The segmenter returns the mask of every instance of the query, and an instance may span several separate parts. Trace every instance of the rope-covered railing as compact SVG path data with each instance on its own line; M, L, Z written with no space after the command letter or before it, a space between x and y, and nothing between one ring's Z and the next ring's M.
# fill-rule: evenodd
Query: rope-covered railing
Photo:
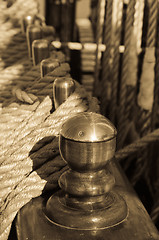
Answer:
M28 54L26 38L25 34L22 34L21 29L21 18L28 14L37 14L38 10L38 4L35 0L30 3L30 1L24 1L18 0L11 4L8 5L8 1L2 1L0 5L0 21L1 25L0 32L0 111L4 102L7 98L9 93L7 89L16 84L14 80L23 74L27 71L32 67L32 63L28 58Z
M0 199L1 213L0 220L1 224L0 229L0 239L7 239L11 226L13 220L19 209L27 203L31 199L37 196L41 195L42 191L57 188L57 180L59 176L65 169L65 164L59 155L57 136L64 121L76 113L83 111L95 111L99 112L99 108L97 100L87 95L86 91L77 83L75 91L58 109L51 114L52 110L52 86L54 79L62 77L70 77L69 73L70 69L69 65L65 61L65 56L60 52L53 51L51 54L51 59L58 59L58 63L52 72L41 78L40 75L40 65L32 67L30 71L19 77L17 72L10 78L12 74L7 68L2 71L2 81L8 78L11 79L2 95L2 101L3 107L1 111L0 125L3 130L0 137L1 147L1 157L0 168L1 176Z
M53 136L57 136L61 127L61 124L69 117L78 112L85 111L95 111L99 112L99 107L97 101L89 96L88 98L86 91L76 82L76 90L57 110L50 114L52 107L52 102L49 97L45 98L42 102L36 101L34 105L30 105L32 110L29 116L29 107L26 111L28 115L22 115L26 117L21 122L17 122L12 125L13 128L7 129L4 134L9 140L8 144L3 137L3 140L2 148L1 157L1 165L0 169L1 175L1 189L1 204L2 208L1 223L1 239L5 239L3 236L13 220L18 210L33 197L40 195L45 185L48 180L40 180L38 175L47 176L50 180L50 173L55 172L50 181L53 187L57 186L57 178L60 174L58 165L60 164L60 168L66 164L55 161L53 163L49 162L55 170L50 167L50 172L45 175L44 168L48 172L47 167L43 166L38 173L32 170L33 166L36 170L35 161L33 164L32 159L38 155L36 154L28 156L28 153L37 150L39 146L33 147L37 142L42 141L39 145L44 144L43 138ZM59 70L51 75L44 77L46 86L51 83L46 81L49 79L54 79L59 73L60 77L65 76L65 72ZM3 124L9 120L12 115L12 111L10 114L4 112L2 115L2 120ZM19 115L19 108L16 109L14 118L21 116L21 106ZM49 154L48 159L55 154L56 156L54 148ZM51 89L46 88L44 95L49 95ZM29 88L35 90L39 84L36 81L35 83L36 88ZM43 155L47 156L46 147ZM39 157L43 159L41 150ZM23 104L23 110L25 113L25 108ZM25 195L24 193L28 187L28 189ZM14 188L17 197L15 197ZM38 165L40 160L37 159ZM22 191L24 187L25 191ZM18 197L20 193L20 198ZM8 217L8 213L10 213Z

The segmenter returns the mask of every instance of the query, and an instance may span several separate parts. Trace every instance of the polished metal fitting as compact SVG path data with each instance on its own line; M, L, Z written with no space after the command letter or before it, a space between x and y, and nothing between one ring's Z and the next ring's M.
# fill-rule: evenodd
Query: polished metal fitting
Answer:
M63 77L59 78L55 79L55 80L53 84L53 97L55 108L56 109L74 92L75 88L75 83L73 79L69 77Z
M46 59L45 59L41 61L41 77L43 77L47 74L52 71L60 65L60 64L59 60L51 57Z
M91 112L87 112L83 113L80 113L69 119L63 124L60 134L60 148L61 154L71 167L71 168L79 171L83 171L102 169L106 165L107 161L113 158L115 153L116 145L116 136L117 132L113 124L106 118L100 114L95 113Z
M21 20L21 29L22 33L26 33L26 30L28 26L33 24L35 20L36 16L34 15L25 15Z
M32 52L33 64L34 66L38 64L44 59L49 58L50 54L49 43L46 39L37 39L39 40L34 40L32 44Z
M27 42L28 46L28 53L30 58L32 59L32 45L33 41L38 39L42 39L42 31L41 26L31 25L30 24L27 28L26 33Z

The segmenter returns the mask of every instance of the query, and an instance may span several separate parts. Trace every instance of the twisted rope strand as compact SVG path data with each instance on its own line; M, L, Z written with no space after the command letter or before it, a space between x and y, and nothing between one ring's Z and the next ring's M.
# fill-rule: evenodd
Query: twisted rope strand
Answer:
M102 24L101 7L102 9L101 3L102 5L102 0L99 0L97 4L97 11L96 15L97 17L96 30L96 34L95 39L97 46L95 54L95 65L94 82L93 91L93 95L96 96L97 92L97 86L98 88L100 83L99 80L99 75L101 64L100 65L101 52L99 50L99 44L102 43L102 32L103 34Z
M112 28L112 17L113 1L107 1L106 12L106 19L104 33L104 39L103 41L106 46L106 49L104 53L103 52L102 67L102 75L101 82L102 86L101 93L101 112L104 116L106 113L106 107L108 103L108 98L110 101L110 97L107 90L109 88L110 82L109 77L111 69L110 65L111 49L111 44L112 36L111 32Z
M125 158L131 155L136 153L143 148L147 147L148 145L149 144L159 140L159 129L158 129L154 130L154 131L150 133L145 136L144 136L133 143L129 145L128 145L122 149L118 150L115 155L115 157L118 161L122 161Z
M118 89L119 73L119 69L120 59L119 48L121 40L122 21L123 6L123 2L119 0L117 3L117 9L116 18L114 40L114 52L112 68L112 73L111 78L112 76L111 87L111 92L110 111L110 119L114 124L115 122L115 118L117 107L117 97Z
M128 66L129 56L130 45L131 41L133 28L134 17L135 9L135 0L130 0L127 6L126 16L125 31L124 42L125 50L123 55L123 59L121 77L120 89L119 102L119 108L118 127L118 148L121 148L122 146L122 139L123 133L125 130L125 121L127 120L125 114L126 95L127 86L126 88L127 79L129 78L128 74L128 70L129 64Z

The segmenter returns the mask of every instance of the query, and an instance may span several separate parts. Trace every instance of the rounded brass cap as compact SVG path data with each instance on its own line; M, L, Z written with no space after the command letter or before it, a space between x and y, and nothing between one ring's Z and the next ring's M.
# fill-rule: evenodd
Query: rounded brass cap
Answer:
M112 123L106 118L100 114L99 114L92 112L87 112L83 113L80 113L75 116L71 118L65 123L63 125L60 134L67 139L68 139L81 142L96 142L107 141L115 137L117 133L116 129Z
M75 88L75 83L73 79L69 77L62 77L60 78L56 78L53 84L53 96L55 108L56 109L74 92Z
M101 115L96 113L90 112L86 112L84 113L79 113L67 120L63 125L61 129L60 136L60 142L59 147L61 155L71 168L78 171L92 171L102 169L107 164L108 160L112 159L114 156L116 145L116 136L117 132L114 126L108 119Z
M43 77L47 74L52 71L57 67L61 64L60 63L58 59L55 59L51 57L50 58L44 59L41 61L41 76Z

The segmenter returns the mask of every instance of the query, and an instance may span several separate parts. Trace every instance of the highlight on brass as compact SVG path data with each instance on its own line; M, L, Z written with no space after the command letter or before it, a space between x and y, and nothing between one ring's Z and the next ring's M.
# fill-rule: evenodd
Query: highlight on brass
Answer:
M22 33L26 33L26 30L28 26L34 23L35 19L35 15L25 15L21 20L21 29Z

